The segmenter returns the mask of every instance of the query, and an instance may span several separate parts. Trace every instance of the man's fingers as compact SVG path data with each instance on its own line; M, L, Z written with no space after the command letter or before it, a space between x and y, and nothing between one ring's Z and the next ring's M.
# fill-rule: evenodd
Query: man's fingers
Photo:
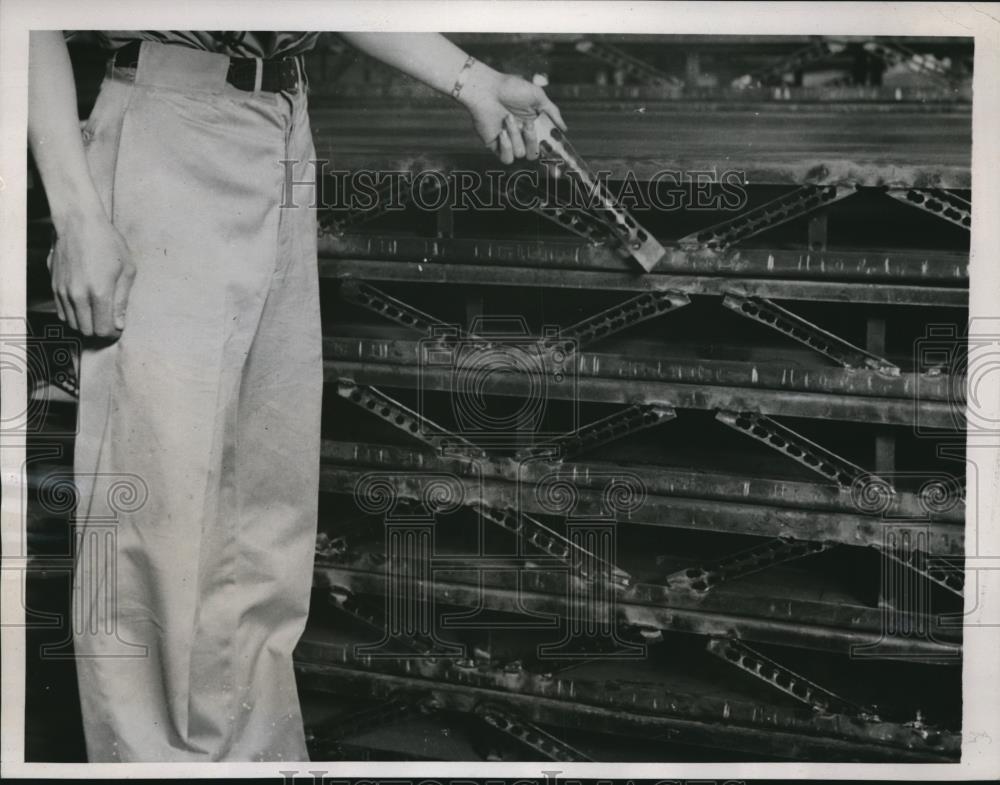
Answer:
M124 272L117 280L114 294L113 311L113 319L115 329L120 332L124 329L126 312L128 300L131 288L134 281L135 274L134 269Z
M560 111L554 103L545 96L542 105L542 111L549 115L550 117L560 129L564 132L568 130L566 123L563 119Z
M72 295L68 296L69 310L72 315L70 325L81 333L88 336L93 334L93 326L89 302L86 297L78 297Z
M67 322L66 311L61 293L57 286L52 287L53 298L58 318L65 323Z
M513 162L514 158L512 142L509 133L505 129L500 132L498 137L499 147L499 152L500 160L505 164L509 164Z
M512 149L514 158L519 159L525 157L525 145L522 136L521 129L516 119L509 113L504 120L504 126L512 142Z
M527 160L537 160L539 156L539 146L537 133L536 133L534 121L524 123L523 136L525 146L526 156Z
M92 295L90 298L90 310L92 318L92 325L94 334L98 336L109 337L113 335L112 297L108 296L100 296Z

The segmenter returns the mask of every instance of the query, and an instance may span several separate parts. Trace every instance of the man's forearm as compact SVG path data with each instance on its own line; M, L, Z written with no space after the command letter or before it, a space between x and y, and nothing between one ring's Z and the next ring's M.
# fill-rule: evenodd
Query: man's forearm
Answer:
M30 34L28 136L31 149L45 188L56 229L76 217L103 214L103 208L88 170L80 132L75 83L66 45L61 31L37 31Z
M368 33L349 32L341 34L349 43L369 55L411 76L441 92L450 94L468 56L463 50L438 33ZM474 71L470 76L470 88L467 93L464 87L462 98L471 97L478 83L498 78L499 74L484 64L476 62Z

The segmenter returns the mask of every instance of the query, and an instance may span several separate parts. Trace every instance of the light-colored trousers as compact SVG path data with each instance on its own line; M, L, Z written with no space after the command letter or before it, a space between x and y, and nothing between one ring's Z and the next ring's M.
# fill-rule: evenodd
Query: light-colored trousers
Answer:
M129 244L137 269L121 339L111 345L85 350L81 359L79 429L74 459L79 491L77 572L73 601L75 650L88 754L91 761L307 760L291 655L307 618L316 532L322 371L315 214L311 187L295 187L296 209L281 208L287 161L295 161L292 180L312 177L314 155L304 93L245 92L225 83L227 57L147 41L136 70L109 69L84 135L89 167L112 221Z

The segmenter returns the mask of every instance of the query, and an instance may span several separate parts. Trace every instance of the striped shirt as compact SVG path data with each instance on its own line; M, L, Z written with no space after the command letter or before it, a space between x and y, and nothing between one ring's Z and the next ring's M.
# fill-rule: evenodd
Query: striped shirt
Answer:
M102 47L115 51L133 40L147 40L167 44L181 45L201 50L215 52L237 57L256 57L269 58L296 55L312 50L320 34L316 32L244 31L95 31L95 36Z

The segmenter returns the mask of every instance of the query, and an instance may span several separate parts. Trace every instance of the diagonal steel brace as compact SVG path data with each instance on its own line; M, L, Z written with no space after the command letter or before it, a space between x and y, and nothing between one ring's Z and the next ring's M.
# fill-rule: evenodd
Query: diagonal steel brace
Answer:
M733 83L734 87L743 88L759 84L764 84L775 78L780 79L787 73L797 71L807 65L825 60L832 54L838 54L846 48L845 44L827 40L821 39L811 43L805 47L796 51L773 64L737 78Z
M544 456L560 462L578 454L617 440L626 436L676 418L676 412L669 404L652 403L650 404L635 404L601 419L591 422L572 432L555 439L525 448L516 455L517 459L526 460L534 456Z
M661 291L657 292L645 292L586 318L544 341L546 348L550 350L558 348L567 355L571 354L577 349L642 322L676 310L689 304L690 300L685 294L673 291Z
M894 199L903 203L935 215L967 230L971 230L971 203L964 199L948 191L938 188L889 188L886 193Z
M765 298L727 294L723 299L723 305L742 316L755 320L828 357L844 367L851 369L869 369L897 377L900 373L898 366L881 357L857 347Z
M873 709L856 704L843 698L783 666L738 641L730 639L715 638L709 640L706 648L708 652L800 701L810 706L813 710L822 714L841 714L862 719L875 719L875 713Z
M330 604L337 612L365 628L380 635L382 640L387 640L389 636L384 619L379 612L368 606L349 590L340 586L332 586L329 592ZM438 654L442 656L447 656L452 653L440 649L433 641L405 635L392 635L392 641L405 651L399 655L404 657L404 652L414 655Z
M592 760L567 743L528 721L498 706L487 704L479 704L474 713L490 726L519 742L523 745L543 755L549 760L563 762L587 762Z
M341 286L341 295L345 300L365 308L401 325L425 334L450 338L455 341L466 336L454 330L447 334L441 329L452 326L410 305L363 281L345 280Z
M501 194L506 200L521 205L530 206L531 211L569 231L596 246L606 246L621 253L619 238L599 219L586 211L546 201L538 193L531 190L519 179L515 178L507 182L508 191ZM629 255L626 248L623 255Z
M964 571L944 559L930 556L926 553L916 549L908 550L906 558L902 558L895 548L878 548L880 553L907 567L923 577L937 584L950 592L964 598Z
M376 191L375 204L369 209L352 208L338 215L332 211L327 211L320 216L319 223L320 232L324 234L343 235L350 229L388 213L394 204L393 195L394 183L391 181ZM441 185L437 178L428 178L421 180L421 192L427 199L435 199L440 191ZM400 187L395 204L395 208L401 208L413 200L413 189Z
M684 590L698 594L704 594L726 581L732 581L777 565L809 556L835 547L836 543L800 540L789 537L779 537L713 562L678 571L666 577L668 588Z
M851 463L766 416L751 412L736 412L721 410L716 415L717 420L755 439L784 454L843 488L851 488L861 477L872 477L870 473Z
M486 451L459 435L451 432L420 414L410 409L383 392L373 387L358 385L347 379L340 379L338 383L338 395L377 416L407 434L440 452L463 454L476 458L486 458Z
M677 241L680 248L688 250L704 249L721 251L773 227L783 224L852 195L856 191L853 187L834 185L805 185L791 192L728 220L705 228L681 238Z
M583 39L575 43L576 51L606 63L624 72L637 80L643 85L679 87L683 86L683 81L672 75L668 74L604 41L589 39Z
M475 506L483 518L513 533L522 541L535 547L569 567L572 573L589 582L600 580L606 581L616 588L625 589L632 585L632 576L620 568L601 559L525 513L520 513L511 508L500 509L480 502ZM595 572L588 572L587 564L594 564L597 568Z
M896 42L889 42L872 40L863 44L863 48L868 52L878 57L888 65L901 65L914 72L922 73L935 78L941 82L948 84L957 81L954 74L935 58L913 52Z

